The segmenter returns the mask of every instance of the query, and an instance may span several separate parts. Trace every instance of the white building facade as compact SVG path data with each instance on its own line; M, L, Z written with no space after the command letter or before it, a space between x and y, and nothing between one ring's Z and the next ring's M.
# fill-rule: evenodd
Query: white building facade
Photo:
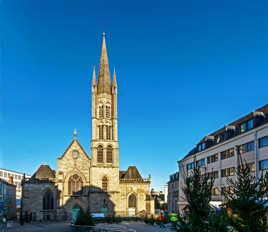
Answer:
M16 185L16 199L19 200L21 199L22 190L21 185L21 181L23 180L23 176L24 174L19 172L9 170L0 168L0 178L4 180L9 183L10 183L11 179L13 183L12 184ZM27 179L31 177L30 175L25 174L25 177Z
M236 169L239 165L241 160L249 164L252 174L256 176L260 176L261 172L268 169L268 104L243 117L205 137L198 143L196 147L189 152L182 160L178 161L180 177L179 184L179 198L178 202L179 210L181 213L187 204L182 190L184 186L185 177L190 174L195 165L199 166L202 170L207 172L215 177L214 187L212 193L212 201L217 202L222 201L224 190L229 187L227 183L227 179L236 179Z

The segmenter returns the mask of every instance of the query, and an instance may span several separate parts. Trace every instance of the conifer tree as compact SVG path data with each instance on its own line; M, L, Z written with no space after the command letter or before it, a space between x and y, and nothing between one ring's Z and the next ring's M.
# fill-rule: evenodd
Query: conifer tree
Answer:
M185 186L183 190L185 196L188 203L188 211L185 216L185 218L179 218L178 231L181 232L227 232L227 227L222 213L220 212L216 213L211 210L209 203L211 200L211 195L214 182L214 177L209 175L205 170L203 174L200 168L195 165L190 175L186 177L185 182Z
M266 215L267 211L268 183L268 173L265 174L261 173L261 177L257 178L251 173L250 166L244 161L240 160L240 165L236 172L237 180L227 179L228 186L229 184L229 189L225 191L224 195L226 200L226 204L227 208L232 212L228 218L229 223L237 232L263 232L267 231L267 222Z

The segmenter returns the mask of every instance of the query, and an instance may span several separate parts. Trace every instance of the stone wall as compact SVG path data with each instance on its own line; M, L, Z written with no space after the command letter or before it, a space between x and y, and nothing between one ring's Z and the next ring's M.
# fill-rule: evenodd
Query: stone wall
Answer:
M53 183L48 183L50 182L44 183L44 181L43 181L39 183L24 183L23 190L23 199L22 197L23 205L23 214L24 216L27 211L28 214L31 213L34 215L34 219L39 220L45 220L44 215L51 214L50 216L50 220L56 220L56 210L58 207L58 199L59 193L57 189ZM49 212L43 210L43 197L47 190L51 190L53 194L54 204L54 209Z
M136 182L132 181L134 182L120 182L120 200L118 208L119 211L127 216L128 214L128 197L133 193L136 197L137 202L136 207L136 214L142 214L146 212L146 195L150 194L149 187L150 189L150 183L146 182ZM154 205L151 205L151 210L153 209L154 211Z

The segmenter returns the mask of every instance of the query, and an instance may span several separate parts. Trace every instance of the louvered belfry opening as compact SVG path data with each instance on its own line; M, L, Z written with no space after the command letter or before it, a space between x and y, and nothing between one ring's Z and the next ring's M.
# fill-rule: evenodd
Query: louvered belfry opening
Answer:
M97 162L99 163L103 163L103 148L100 144L100 146L98 146L97 151Z
M112 151L113 153L113 149L112 146L109 145L107 148L107 163L112 163L113 162L113 158L112 155L113 157Z

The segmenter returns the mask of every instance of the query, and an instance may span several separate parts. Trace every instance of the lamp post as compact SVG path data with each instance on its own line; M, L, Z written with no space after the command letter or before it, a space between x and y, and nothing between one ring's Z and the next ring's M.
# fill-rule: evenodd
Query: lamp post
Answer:
M22 193L21 197L20 208L20 225L23 225L24 224L23 211L23 205L24 191L25 174L24 172L23 178L21 182Z

